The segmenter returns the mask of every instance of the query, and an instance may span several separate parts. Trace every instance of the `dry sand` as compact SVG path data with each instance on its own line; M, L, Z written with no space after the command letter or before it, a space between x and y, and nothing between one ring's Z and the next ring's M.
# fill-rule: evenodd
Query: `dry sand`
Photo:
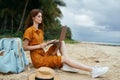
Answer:
M94 78L96 79L91 78L91 76L89 72L84 71L80 70L78 73L74 73L66 72L60 70L56 70L61 79L62 80L120 80L120 46L111 46L103 45L99 45L88 43L77 43L75 44L66 44L68 51L68 56L72 59L79 63L81 63L91 66L97 65L104 66L108 66L110 68L108 72L100 77L98 78ZM27 55L28 58L30 62L29 68L30 66L30 70L26 69L26 70L18 74L4 74L0 73L0 80L28 80L28 76L32 73L36 71L35 70L32 65L31 62L29 55L28 51L27 53L26 51Z

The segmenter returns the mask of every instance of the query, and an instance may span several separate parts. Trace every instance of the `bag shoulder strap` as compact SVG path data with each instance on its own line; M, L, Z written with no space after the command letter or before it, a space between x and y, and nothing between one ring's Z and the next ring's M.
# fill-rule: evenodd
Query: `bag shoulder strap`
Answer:
M26 57L25 53L22 46L22 40L20 38L16 38L15 40L18 44L18 50L19 48L18 53L18 54L21 59L23 58L23 59L25 63L25 65L28 65L28 61Z

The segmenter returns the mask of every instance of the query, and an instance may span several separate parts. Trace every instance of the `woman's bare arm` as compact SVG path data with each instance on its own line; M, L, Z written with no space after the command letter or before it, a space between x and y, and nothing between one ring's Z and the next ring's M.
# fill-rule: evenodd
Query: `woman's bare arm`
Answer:
M25 51L30 50L38 49L43 48L44 48L48 45L45 43L40 44L32 46L27 45L29 44L29 40L28 39L24 39L23 43L23 47Z
M24 39L23 43L23 47L25 51L30 50L38 49L43 48L44 48L48 45L53 43L54 42L56 41L54 40L48 41L37 45L31 46L27 45L29 44L29 40L28 39Z

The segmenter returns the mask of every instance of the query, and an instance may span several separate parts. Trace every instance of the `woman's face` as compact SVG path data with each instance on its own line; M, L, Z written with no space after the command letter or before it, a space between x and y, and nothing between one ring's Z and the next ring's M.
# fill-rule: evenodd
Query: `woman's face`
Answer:
M32 18L35 23L40 24L42 21L42 14L39 12L36 16Z

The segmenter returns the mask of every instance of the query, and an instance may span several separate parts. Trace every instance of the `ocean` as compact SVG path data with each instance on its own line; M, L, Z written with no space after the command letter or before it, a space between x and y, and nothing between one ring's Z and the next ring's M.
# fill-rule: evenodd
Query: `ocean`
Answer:
M104 44L114 46L120 46L120 42L102 42L99 44ZM98 41L98 43L99 43L99 42Z
M120 46L120 42L98 42L86 41L82 41L80 42L91 43L98 44L111 46Z

